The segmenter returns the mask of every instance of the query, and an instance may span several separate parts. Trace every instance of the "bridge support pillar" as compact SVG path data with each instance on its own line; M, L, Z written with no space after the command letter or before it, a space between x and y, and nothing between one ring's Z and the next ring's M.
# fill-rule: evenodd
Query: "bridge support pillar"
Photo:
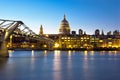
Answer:
M0 45L0 58L8 58L9 56L8 50L6 45L7 45L6 41L3 41Z

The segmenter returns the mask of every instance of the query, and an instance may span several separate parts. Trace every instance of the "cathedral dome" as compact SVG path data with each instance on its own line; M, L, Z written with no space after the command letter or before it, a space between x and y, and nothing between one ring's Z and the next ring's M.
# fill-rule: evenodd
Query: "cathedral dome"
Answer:
M66 20L66 16L64 14L64 18L61 22L59 30L59 34L63 34L67 35L70 34L70 27L68 21Z

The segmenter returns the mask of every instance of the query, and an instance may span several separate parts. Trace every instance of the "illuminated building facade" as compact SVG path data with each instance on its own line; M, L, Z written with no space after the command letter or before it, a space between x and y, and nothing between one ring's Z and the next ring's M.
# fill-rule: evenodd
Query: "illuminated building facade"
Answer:
M64 14L64 18L61 22L59 29L59 33L57 34L43 34L43 28L41 24L40 29L39 35L42 36L44 36L50 38L55 41L53 48L56 49L69 50L67 49L78 50L92 50L96 49L101 50L111 49L120 50L120 32L117 30L116 30L112 32L110 30L105 36L103 29L100 34L100 30L98 29L95 30L94 35L85 34L87 33L81 29L78 30L78 34L76 34L76 31L71 31L69 24L70 23L66 20L66 16ZM27 36L23 34L19 34L19 29L16 29L15 33L12 35L11 36L9 40L8 39L8 43L7 47L10 48L16 49L17 48L40 49L47 49L48 47L48 46L47 42L39 40L36 40L29 38L31 35L27 35ZM1 30L0 32L2 32Z
M120 48L120 34L119 36L111 35L112 36L104 35L105 36L101 35L97 36L98 35L80 35L76 34L78 35L60 35L57 41L55 42L59 45L55 48L62 49L79 49L77 50L82 49L86 49L90 50L97 49L115 49Z
M62 49L62 50L66 49L64 50L68 49L72 49L83 50L81 49L85 50L88 49L86 50L91 50L96 49L100 50L104 49L102 50L109 49L120 49L120 32L117 30L114 31L112 35L112 32L110 31L106 34L108 35L105 35L103 29L100 35L100 30L98 29L95 30L94 35L92 35L86 34L85 30L83 34L83 30L81 29L78 30L78 34L76 34L76 31L72 31L70 35L70 29L68 21L66 20L66 16L64 16L64 18L61 23L59 31L59 34L49 34L49 36L47 36L55 41L54 49Z

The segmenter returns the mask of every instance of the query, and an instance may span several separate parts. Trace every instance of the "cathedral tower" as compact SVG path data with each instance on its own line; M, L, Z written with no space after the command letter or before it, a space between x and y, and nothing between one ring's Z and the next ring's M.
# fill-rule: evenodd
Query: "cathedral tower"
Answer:
M43 35L43 28L41 24L40 29L39 35Z
M68 21L66 20L66 16L64 14L64 18L61 22L59 30L59 34L69 35L70 33L70 27Z

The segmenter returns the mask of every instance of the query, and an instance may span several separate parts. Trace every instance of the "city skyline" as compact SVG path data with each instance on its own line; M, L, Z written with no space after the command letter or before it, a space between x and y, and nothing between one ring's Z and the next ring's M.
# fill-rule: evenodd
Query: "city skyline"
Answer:
M71 30L77 31L78 34L78 29L82 29L82 30L86 31L87 34L94 34L94 31L97 29L104 30L105 34L109 31L119 30L120 22L119 24L120 18L120 9L119 11L120 5L120 1L118 0L33 0L1 0L0 3L1 7L0 8L2 10L1 13L1 19L20 20L21 20L27 25L35 32L38 34L39 33L40 25L43 25L43 29L45 34L58 34L58 30L60 25L60 23L63 18L64 14L65 14L70 25Z

